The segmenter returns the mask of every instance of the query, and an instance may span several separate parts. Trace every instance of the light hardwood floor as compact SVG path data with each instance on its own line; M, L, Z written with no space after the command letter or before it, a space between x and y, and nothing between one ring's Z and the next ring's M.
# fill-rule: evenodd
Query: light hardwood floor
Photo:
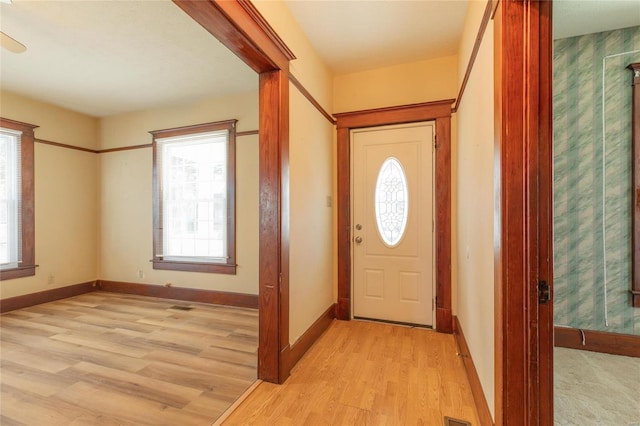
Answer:
M287 382L280 386L263 382L224 420L223 425L415 425L440 426L444 424L444 416L469 421L474 425L480 425L462 361L457 355L453 336L437 333L430 330L359 321L334 321L331 326L296 366Z
M193 303L103 292L95 292L0 315L0 425L11 425L210 425L256 380L258 310ZM173 306L189 306L194 308L188 311L176 310Z

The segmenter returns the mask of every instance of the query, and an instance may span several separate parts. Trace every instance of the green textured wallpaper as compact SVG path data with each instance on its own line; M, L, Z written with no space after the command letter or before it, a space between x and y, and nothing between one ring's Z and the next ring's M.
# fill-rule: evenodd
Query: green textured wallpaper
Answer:
M555 292L554 307L555 324L587 329L640 335L640 308L631 308L629 295L631 272L631 72L625 68L629 63L640 62L640 26L624 29L556 40L554 44L553 72L554 158L554 277ZM605 326L605 309L609 325Z

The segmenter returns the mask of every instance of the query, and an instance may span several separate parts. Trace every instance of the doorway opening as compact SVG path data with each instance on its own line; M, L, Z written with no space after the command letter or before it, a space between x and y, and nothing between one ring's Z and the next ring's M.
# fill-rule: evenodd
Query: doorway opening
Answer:
M454 100L445 100L436 102L336 114L337 129L338 233L338 294L337 319L348 320L353 319L351 282L352 272L351 245L352 227L351 201L352 197L351 174L351 131L355 129L398 124L434 121L436 138L434 183L435 182L434 242L435 246L435 284L437 297L435 301L435 329L440 332L451 333L453 329L451 305L451 111L451 106Z

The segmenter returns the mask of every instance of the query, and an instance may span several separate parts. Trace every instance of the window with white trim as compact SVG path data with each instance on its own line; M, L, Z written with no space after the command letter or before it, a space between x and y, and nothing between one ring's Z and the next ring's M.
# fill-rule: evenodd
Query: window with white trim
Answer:
M235 120L226 121L151 132L153 136L154 168L154 268L191 271L235 274Z
M35 274L34 255L33 174L33 130L35 126L1 118L0 123L0 279L5 280L27 276Z

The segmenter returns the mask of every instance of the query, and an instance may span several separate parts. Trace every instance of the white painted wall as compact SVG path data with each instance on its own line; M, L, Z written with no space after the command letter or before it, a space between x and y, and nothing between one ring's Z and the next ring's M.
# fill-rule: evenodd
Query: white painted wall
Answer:
M491 411L494 416L494 276L493 241L494 219L493 209L494 189L493 169L494 153L494 134L493 35L493 22L490 20L457 114L457 214L457 277L458 281L457 304L457 314L467 341L485 395ZM463 78L480 24L486 3L485 1L471 1L469 7L460 48L459 77Z

